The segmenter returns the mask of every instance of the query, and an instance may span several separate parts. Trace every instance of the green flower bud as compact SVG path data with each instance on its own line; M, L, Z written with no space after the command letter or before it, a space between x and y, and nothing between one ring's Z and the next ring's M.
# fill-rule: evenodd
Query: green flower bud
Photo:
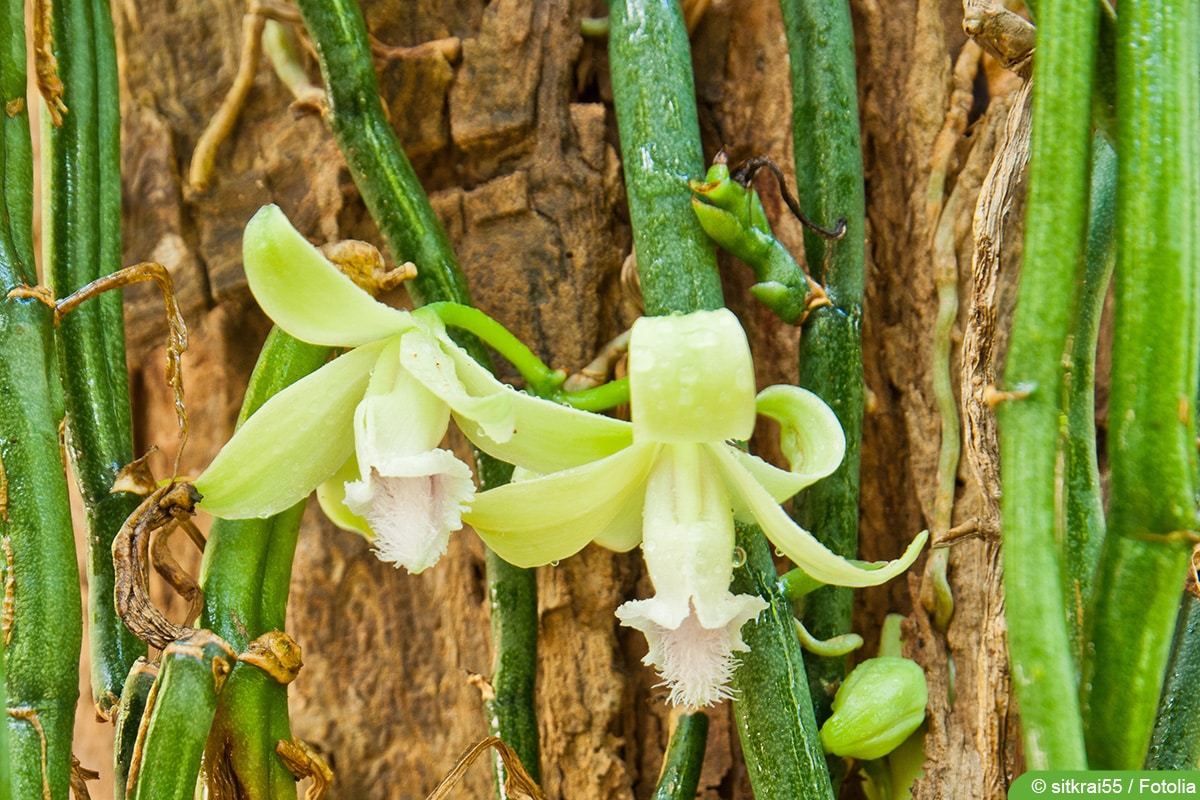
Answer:
M896 657L880 657L867 660L857 666L839 688L832 705L833 713L819 732L826 752L865 760L884 757L901 743L923 723L928 696L925 676L919 665L908 659Z

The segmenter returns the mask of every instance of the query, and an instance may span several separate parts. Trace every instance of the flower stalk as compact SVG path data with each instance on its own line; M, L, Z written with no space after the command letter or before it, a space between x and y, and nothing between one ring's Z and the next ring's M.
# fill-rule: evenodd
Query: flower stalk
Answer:
M812 391L833 408L846 436L846 454L837 471L799 496L793 508L797 523L815 532L831 551L849 559L855 557L858 547L860 452L863 406L863 384L860 328L863 284L865 206L853 34L848 1L781 0L780 5L787 37L792 94L793 145L798 195L802 206L824 227L845 219L845 235L834 243L806 229L803 238L810 273L824 285L833 305L814 309L806 318L800 338L798 385ZM852 592L847 588L830 586L818 590L805 600L804 624L817 639L829 639L851 631ZM824 658L808 655L805 660L818 723L828 716L833 698L826 687L836 687L846 672L846 657Z

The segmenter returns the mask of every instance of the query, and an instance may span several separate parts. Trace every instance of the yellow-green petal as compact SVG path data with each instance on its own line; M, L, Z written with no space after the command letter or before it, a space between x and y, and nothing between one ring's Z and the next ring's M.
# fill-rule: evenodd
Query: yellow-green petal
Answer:
M803 482L795 492L833 473L841 462L845 452L845 437L841 425L832 409L818 396L803 388L787 385L775 385L763 390L758 396L756 402L757 413L779 421L781 448L790 465L791 472L800 477Z
M361 535L369 541L374 541L374 535L365 519L351 512L345 504L346 483L361 480L356 457L352 455L340 468L316 488L317 499L326 517L338 528Z
M755 424L755 377L748 342L737 318L725 308L688 314L639 318L632 328L629 351L630 403L636 442L708 442L749 439Z
M644 492L644 483L659 448L653 444L632 446L604 459L574 468L504 486L478 494L463 518L500 557L516 566L529 567L542 565L574 555L595 538L604 534L614 521L627 521L628 502L639 492Z
M204 496L199 506L212 515L232 519L270 516L296 504L343 464L354 451L352 426L355 410L366 389L371 372L384 343L352 350L272 397L246 421L195 482L196 489Z
M904 572L918 556L928 537L927 531L917 535L900 558L886 563L877 568L862 569L830 551L807 531L797 525L754 478L723 445L710 445L722 473L733 495L748 509L776 547L813 578L827 584L854 587L879 585Z
M414 328L401 336L400 357L401 366L428 390L448 405L457 418L464 417L473 421L495 438L502 441L511 437L515 423L512 402L515 391L494 379L482 386L468 387L460 376L460 367L478 364L446 337L433 334L421 328Z
M328 346L353 347L393 336L414 325L408 313L379 303L334 266L294 228L278 206L268 205L259 210L246 226L243 244L244 267L250 288L263 311L282 329L302 341Z

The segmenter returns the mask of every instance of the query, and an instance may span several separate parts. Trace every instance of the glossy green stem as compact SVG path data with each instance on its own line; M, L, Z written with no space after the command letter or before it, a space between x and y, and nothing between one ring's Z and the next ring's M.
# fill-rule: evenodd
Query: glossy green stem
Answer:
M305 503L300 503L268 519L214 520L201 569L201 582L206 599L200 625L215 632L240 651L261 634L284 629L288 591L296 542ZM228 753L231 766L248 798L295 798L295 780L274 752L278 739L291 739L287 713L287 689L257 668L240 662L235 666L218 706L209 743L210 764L220 763L216 753ZM269 335L250 380L238 422L239 426L272 396L322 366L329 359L330 348L303 343L275 327Z
M133 494L110 494L117 472L133 460L132 426L124 348L124 325L119 292L88 301L64 318L56 330L66 410L68 453L84 505L87 535L88 628L93 698L104 713L114 707L132 663L147 650L125 627L116 612L111 544L117 532L142 499ZM116 56L107 4L89 0L70 0L55 4L53 32L58 69L70 107L59 126L45 125L43 160L44 190L44 249L48 280L59 298L120 267L119 117L116 110ZM99 10L105 15L98 27L94 15ZM101 71L106 96L99 96Z
M1162 770L1200 770L1200 725L1195 724L1200 717L1200 693L1195 692L1200 679L1200 598L1191 592L1186 592L1180 606L1175 638L1171 650L1150 744L1144 765L1145 769Z
M114 766L113 777L115 798L121 800L125 799L129 772L135 757L137 738L146 709L150 693L159 673L158 665L139 660L132 667L124 685L114 719Z
M687 179L701 179L705 173L696 110L689 41L679 4L671 0L609 0L609 52L614 98L635 249L646 314L654 315L720 308L724 303L714 250L692 208L692 192ZM707 718L682 721L671 742L655 797L693 797L706 742ZM757 533L760 546L767 547L761 533Z
M735 569L731 592L756 594L767 600L771 606L742 628L742 636L751 651L741 654L741 665L735 670L731 683L734 692L733 713L755 798L759 800L832 800L834 793L819 737L800 644L795 631L791 603L781 590L769 545L758 528L738 526L737 541L746 554L745 565Z
M1145 761L1192 545L1184 532L1197 530L1195 409L1200 353L1198 349L1197 203L1198 153L1197 43L1200 39L1200 7L1190 2L1133 2L1120 5L1117 46L1119 171L1117 206L1117 256L1108 447L1111 473L1108 530L1094 592L1093 621L1082 681L1089 766L1100 769L1135 769Z
M130 768L128 797L134 800L190 800L194 795L204 749L217 707L217 701L236 656L230 645L209 631L199 630L184 638L170 644L162 654L160 671L148 697L135 751L139 757Z
M1079 681L1072 660L1064 598L1060 544L1063 534L1056 504L1056 474L1065 401L1063 362L1073 321L1072 312L1084 257L1087 224L1091 126L1090 104L1097 18L1095 0L1043 0L1037 36L1031 151L1024 259L1010 350L1004 376L1005 390L1029 392L1028 397L1003 402L998 409L1001 450L1004 577L1014 689L1020 702L1027 757L1031 769L1081 769L1086 767L1076 689Z
M1117 155L1104 137L1093 137L1091 185L1085 271L1079 298L1079 307L1072 345L1067 399L1068 405L1066 454L1066 536L1063 561L1066 610L1073 655L1077 668L1082 663L1085 637L1086 610L1091 602L1093 583L1105 533L1104 505L1097 451L1095 408L1095 366L1102 311L1115 264L1115 209L1117 185Z
M0 536L5 546L0 565L0 587L12 599L13 619L3 630L7 716L1 722L7 729L10 782L1 788L18 798L42 797L45 785L52 800L67 800L74 713L78 692L78 668L82 634L81 604L67 488L58 438L58 424L62 415L52 334L52 311L35 299L7 297L12 289L37 282L32 246L32 158L28 112L24 105L27 87L24 2L9 0L0 15L0 97L9 113L0 115L3 145L0 151L0 203L0 330L0 454L7 500L0 516ZM34 720L45 735L45 763L42 744Z
M692 210L688 179L703 179L705 172L696 108L689 41L679 4L673 0L609 0L609 54L614 100L635 249L646 315L720 308L724 305L715 252Z
M831 551L851 559L857 554L860 457L863 404L861 336L865 209L853 33L848 0L780 0L788 46L792 95L792 123L798 199L802 208L820 225L832 229L839 219L847 221L844 238L832 243L807 230L803 236L809 272L824 285L835 306L815 309L805 321L800 339L798 384L816 393L834 410L845 433L846 453L836 472L803 492L794 503L793 512L798 524L813 532ZM804 626L818 639L830 639L850 631L853 597L850 588L829 586L818 590L805 600ZM818 725L828 718L835 689L846 672L846 657L826 658L805 654Z
M353 178L395 257L419 264L418 277L407 285L416 305L440 301L471 305L469 290L448 239L390 125L379 94L365 23L359 5L351 0L299 0L298 7L317 50L330 106L325 118L348 163ZM503 669L525 670L536 663L537 619L535 574L529 569L519 576L497 559L489 559L488 581L492 615L494 664L502 672L491 676L498 693L487 710L489 731L512 745L531 777L538 781L541 772L536 715L531 694L524 687L533 685L534 673L504 675ZM491 358L475 337L464 337L460 342L480 364L490 368ZM489 469L502 476L504 469L484 454L477 455L481 474ZM506 772L498 756L493 758L497 792L501 794ZM516 582L525 584L520 592L501 589Z
M672 732L663 766L652 800L693 800L696 795L700 777L710 718L703 712L697 712L680 715Z

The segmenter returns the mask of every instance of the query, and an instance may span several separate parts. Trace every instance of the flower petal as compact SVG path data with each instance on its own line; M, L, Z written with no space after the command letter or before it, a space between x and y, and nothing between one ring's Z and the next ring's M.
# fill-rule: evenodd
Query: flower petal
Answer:
M199 507L213 515L232 519L270 516L297 503L344 463L353 451L352 423L356 407L366 390L370 373L383 344L360 347L332 361L271 398L243 424L193 484L203 497Z
M674 627L663 626L658 620L657 606L659 598L626 602L615 611L623 625L640 629L648 639L649 651L642 662L656 666L663 680L661 684L670 690L669 703L696 708L709 706L732 697L732 691L728 684L737 663L734 653L748 649L740 633L741 627L748 621L757 617L768 604L760 598L750 595L732 595L727 592L725 605L730 611L728 619L719 626L710 628L702 625L696 612L690 613Z
M498 459L524 467L534 472L546 474L575 467L607 457L632 444L632 428L628 422L572 408L514 391L511 396L514 425L513 436L502 442L489 436L486 430L472 419L455 414L456 421L463 432L477 447Z
M369 475L372 468L387 459L416 455L435 449L446 435L450 417L450 408L406 370L400 367L401 337L392 337L385 345L374 368L369 386L355 413L354 437L360 475Z
M334 525L343 530L361 535L369 541L373 541L375 537L367 521L349 510L345 504L346 484L361 480L361 475L358 468L357 457L353 456L346 461L342 467L317 487L316 492L317 498L323 512Z
M781 447L790 464L792 472L802 478L803 484L798 488L803 488L833 473L841 462L845 452L845 437L840 423L832 409L820 398L810 391L791 385L773 385L758 394L756 404L757 413L779 421L781 428Z
M769 539L798 566L814 578L826 584L854 587L879 585L906 570L918 556L928 537L927 531L917 535L901 557L874 569L864 569L854 565L827 549L807 531L795 524L766 491L726 448L711 445L710 451L715 454L721 470L732 492L749 508Z
M450 534L462 527L461 515L463 507L474 497L474 485L469 468L449 451L438 449L411 456L396 456L372 469L362 480L346 484L345 501L350 511L366 520L374 536L375 551L380 560L404 567L414 575L434 565L446 551Z
M408 313L379 303L334 266L294 228L278 206L268 205L259 210L246 226L243 243L244 268L251 291L266 314L286 332L305 342L334 346L356 346L393 336L413 325Z
M629 350L630 401L636 441L695 442L749 439L755 424L755 378L748 340L736 317L725 308L688 314L639 318L632 328Z
M720 607L721 598L728 596L733 570L735 533L728 492L705 446L689 443L677 443L664 446L647 479L644 519L643 555L659 602L671 605L673 618L663 617L657 621L668 628L677 627L693 606L701 624L708 629L727 623L726 609Z
M779 469L760 458L737 447L724 443L726 449L754 478L772 497L778 503L782 503L813 482L806 476L786 470ZM743 516L739 513L739 519Z
M500 487L478 494L463 518L499 556L516 566L527 567L542 565L573 555L606 530L612 522L620 517L628 501L641 487L658 451L655 445L634 445L606 458L578 467Z
M456 415L472 420L496 439L503 440L511 437L514 425L512 402L515 391L492 378L489 382L473 391L466 386L459 375L460 366L466 366L465 362L477 366L476 362L443 334L439 336L420 328L413 328L401 337L400 364L430 392L442 400Z
M442 352L452 363L452 369L438 368L454 376L453 382L446 382L443 374L421 371L418 377L450 404L459 427L475 445L496 458L540 474L547 474L607 457L632 443L632 428L629 423L562 405L518 391L500 382L448 336L440 319L419 308L412 317L429 337L410 336L406 343L413 353L431 348L430 338L435 339ZM479 414L479 409L470 405L469 398L486 398L499 394L511 407L497 405L495 418ZM466 402L458 392L459 387L465 392Z

